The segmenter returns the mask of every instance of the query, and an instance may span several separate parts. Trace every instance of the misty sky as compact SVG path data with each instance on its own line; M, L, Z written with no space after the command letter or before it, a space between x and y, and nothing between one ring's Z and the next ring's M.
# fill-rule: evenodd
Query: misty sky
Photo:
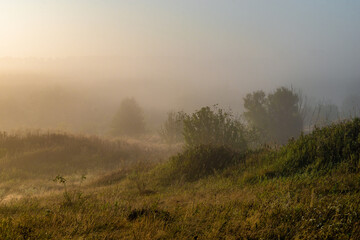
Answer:
M191 0L173 1L162 0L122 1L79 0L75 1L67 0L60 1L44 0L1 0L0 5L0 56L27 57L104 56L108 55L131 56L155 56L222 57L235 58L239 57L260 58L311 58L315 61L327 58L335 58L342 63L347 60L359 60L360 18L360 1L354 0L336 1L332 0L270 1L266 0L230 1L195 1Z
M164 103L166 98L170 103L187 104L197 101L198 105L220 103L223 99L225 104L241 103L244 94L258 89L270 90L283 85L302 89L307 94L318 99L330 99L334 102L340 104L346 94L356 93L360 92L360 1L356 0L242 0L180 0L176 1L164 0L63 0L59 1L47 0L0 0L0 74L8 69L13 70L17 68L7 63L12 59L69 59L83 57L83 65L68 63L67 70L71 65L72 81L77 77L87 79L96 76L101 80L122 81L126 79L134 85L139 82L144 88L129 87L129 93L136 97L144 94L160 103ZM152 89L169 89L168 95L153 94ZM50 66L36 64L36 71ZM1 77L0 84L9 81L6 77ZM86 77L80 75L87 71Z

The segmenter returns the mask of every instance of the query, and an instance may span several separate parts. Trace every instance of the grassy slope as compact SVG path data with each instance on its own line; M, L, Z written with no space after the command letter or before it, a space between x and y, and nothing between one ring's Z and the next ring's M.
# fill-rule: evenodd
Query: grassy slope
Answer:
M360 239L360 174L354 163L360 148L351 141L350 152L334 149L335 153L343 154L343 162L336 157L333 164L324 163L325 154L330 151L319 148L304 149L307 143L311 147L315 142L324 141L323 147L332 142L331 137L338 138L342 135L326 135L326 133L335 132L340 128L349 129L344 123L331 131L331 127L302 138L295 143L276 151L267 149L247 154L245 162L193 182L187 182L182 179L175 181L162 178L168 164L154 165L154 159L166 157L169 153L154 146L146 148L129 145L115 145L111 143L103 142L104 153L97 155L91 150L98 143L84 152L67 150L67 146L74 147L74 142L63 147L62 155L78 159L76 167L63 174L67 180L66 194L64 186L50 181L54 176L43 161L44 170L35 176L32 172L22 168L21 175L17 170L23 165L16 162L33 161L40 158L23 158L26 152L34 150L34 146L17 150L16 158L3 146L2 170L2 184L12 188L25 183L51 185L56 186L57 192L50 188L45 189L41 195L29 194L17 200L3 200L0 206L0 239L177 239ZM77 171L87 165L87 159L91 159L94 164L87 168L88 174L94 176L80 185L79 181L81 173ZM301 159L306 157L304 152L311 153L312 159L304 163L296 169L286 167L297 157ZM99 176L92 170L100 168L111 172ZM109 157L105 164L97 165L103 154ZM63 168L61 164L57 167L50 167L54 172ZM81 139L86 142L86 138L69 137L76 142ZM37 151L41 152L49 147L41 145ZM15 174L6 173L10 165ZM109 170L112 166L118 166L120 170ZM124 159L124 165L118 165L119 159ZM341 148L349 149L348 143ZM355 140L360 135L352 134ZM20 142L27 142L23 138Z

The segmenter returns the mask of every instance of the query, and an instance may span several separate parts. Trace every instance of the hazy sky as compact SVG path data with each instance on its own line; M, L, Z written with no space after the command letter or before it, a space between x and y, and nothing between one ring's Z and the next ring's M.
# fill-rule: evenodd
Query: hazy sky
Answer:
M273 0L223 1L215 0L198 1L190 0L173 1L163 0L122 1L108 0L64 0L60 1L46 0L1 0L0 5L0 56L25 57L103 56L108 55L133 56L189 56L193 57L210 56L239 57L239 56L258 57L299 57L337 58L342 62L347 59L358 58L360 51L360 0L296 0Z
M208 81L216 90L218 84L222 84L224 93L246 88L245 93L249 89L276 87L283 84L291 85L311 91L312 89L323 90L320 96L331 95L338 90L338 86L344 83L353 83L360 80L360 0L222 0L96 0L0 0L0 57L31 58L57 58L85 56L110 56L131 58L131 69L153 78L164 73L164 78L196 82ZM151 71L156 76L150 76Z

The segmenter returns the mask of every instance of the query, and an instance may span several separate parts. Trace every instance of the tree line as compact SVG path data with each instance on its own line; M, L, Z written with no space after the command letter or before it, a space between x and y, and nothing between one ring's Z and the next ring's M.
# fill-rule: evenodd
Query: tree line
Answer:
M232 112L221 109L216 106L210 107L206 106L190 114L181 111L177 112L169 112L166 119L162 125L159 134L166 143L171 144L183 142L188 145L204 144L227 145L236 148L241 148L245 143L254 145L263 144L284 144L291 138L296 138L305 130L305 124L309 129L314 125L322 126L327 125L340 118L340 114L336 105L329 103L320 103L315 106L310 106L305 97L298 91L292 88L280 87L267 94L261 90L247 94L243 99L244 111L241 117L235 117ZM115 136L138 136L145 132L145 123L143 111L134 98L127 98L122 101L118 110L113 119L111 126L111 133ZM352 105L356 106L353 102L360 100L353 97L345 101L352 101ZM353 107L353 113L356 117L356 108ZM352 106L349 102L348 107Z

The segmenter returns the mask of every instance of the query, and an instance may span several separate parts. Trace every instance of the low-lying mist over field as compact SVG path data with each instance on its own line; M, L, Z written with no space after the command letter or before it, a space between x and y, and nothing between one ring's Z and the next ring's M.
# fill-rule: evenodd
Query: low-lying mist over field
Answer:
M299 80L294 69L285 68L272 70L261 68L261 62L257 61L252 67L246 66L251 63L232 62L221 59L193 59L170 57L74 57L70 58L47 59L43 58L0 58L1 67L0 72L0 84L2 92L0 97L1 129L6 130L13 130L19 128L39 128L60 129L86 133L106 134L113 116L124 98L134 97L139 103L144 112L148 130L152 132L157 130L166 117L166 113L170 111L182 111L190 112L205 106L211 106L218 103L223 108L231 109L236 114L241 114L244 110L243 99L247 93L259 90L270 92L281 86L289 87L301 92L308 105L329 104L336 105L340 114L355 113L359 111L360 74L353 73L354 77L327 74L322 75L315 71L312 78L304 78Z
M149 131L156 131L170 110L191 112L202 107L217 104L238 114L243 112L243 98L249 93L259 90L270 92L279 87L283 86L301 91L308 103L315 106L321 103L337 105L340 112L354 110L354 106L346 107L351 102L358 102L360 85L360 56L359 5L355 0L348 4L324 1L314 3L310 1L293 2L281 1L277 5L264 1L230 1L226 3L211 0L206 3L189 1L172 2L162 1L134 3L130 1L103 3L96 1L65 2L39 1L32 3L21 0L0 2L0 92L0 129L27 128L61 128L79 132L106 133L108 124L122 100L129 97L137 99L145 114Z

